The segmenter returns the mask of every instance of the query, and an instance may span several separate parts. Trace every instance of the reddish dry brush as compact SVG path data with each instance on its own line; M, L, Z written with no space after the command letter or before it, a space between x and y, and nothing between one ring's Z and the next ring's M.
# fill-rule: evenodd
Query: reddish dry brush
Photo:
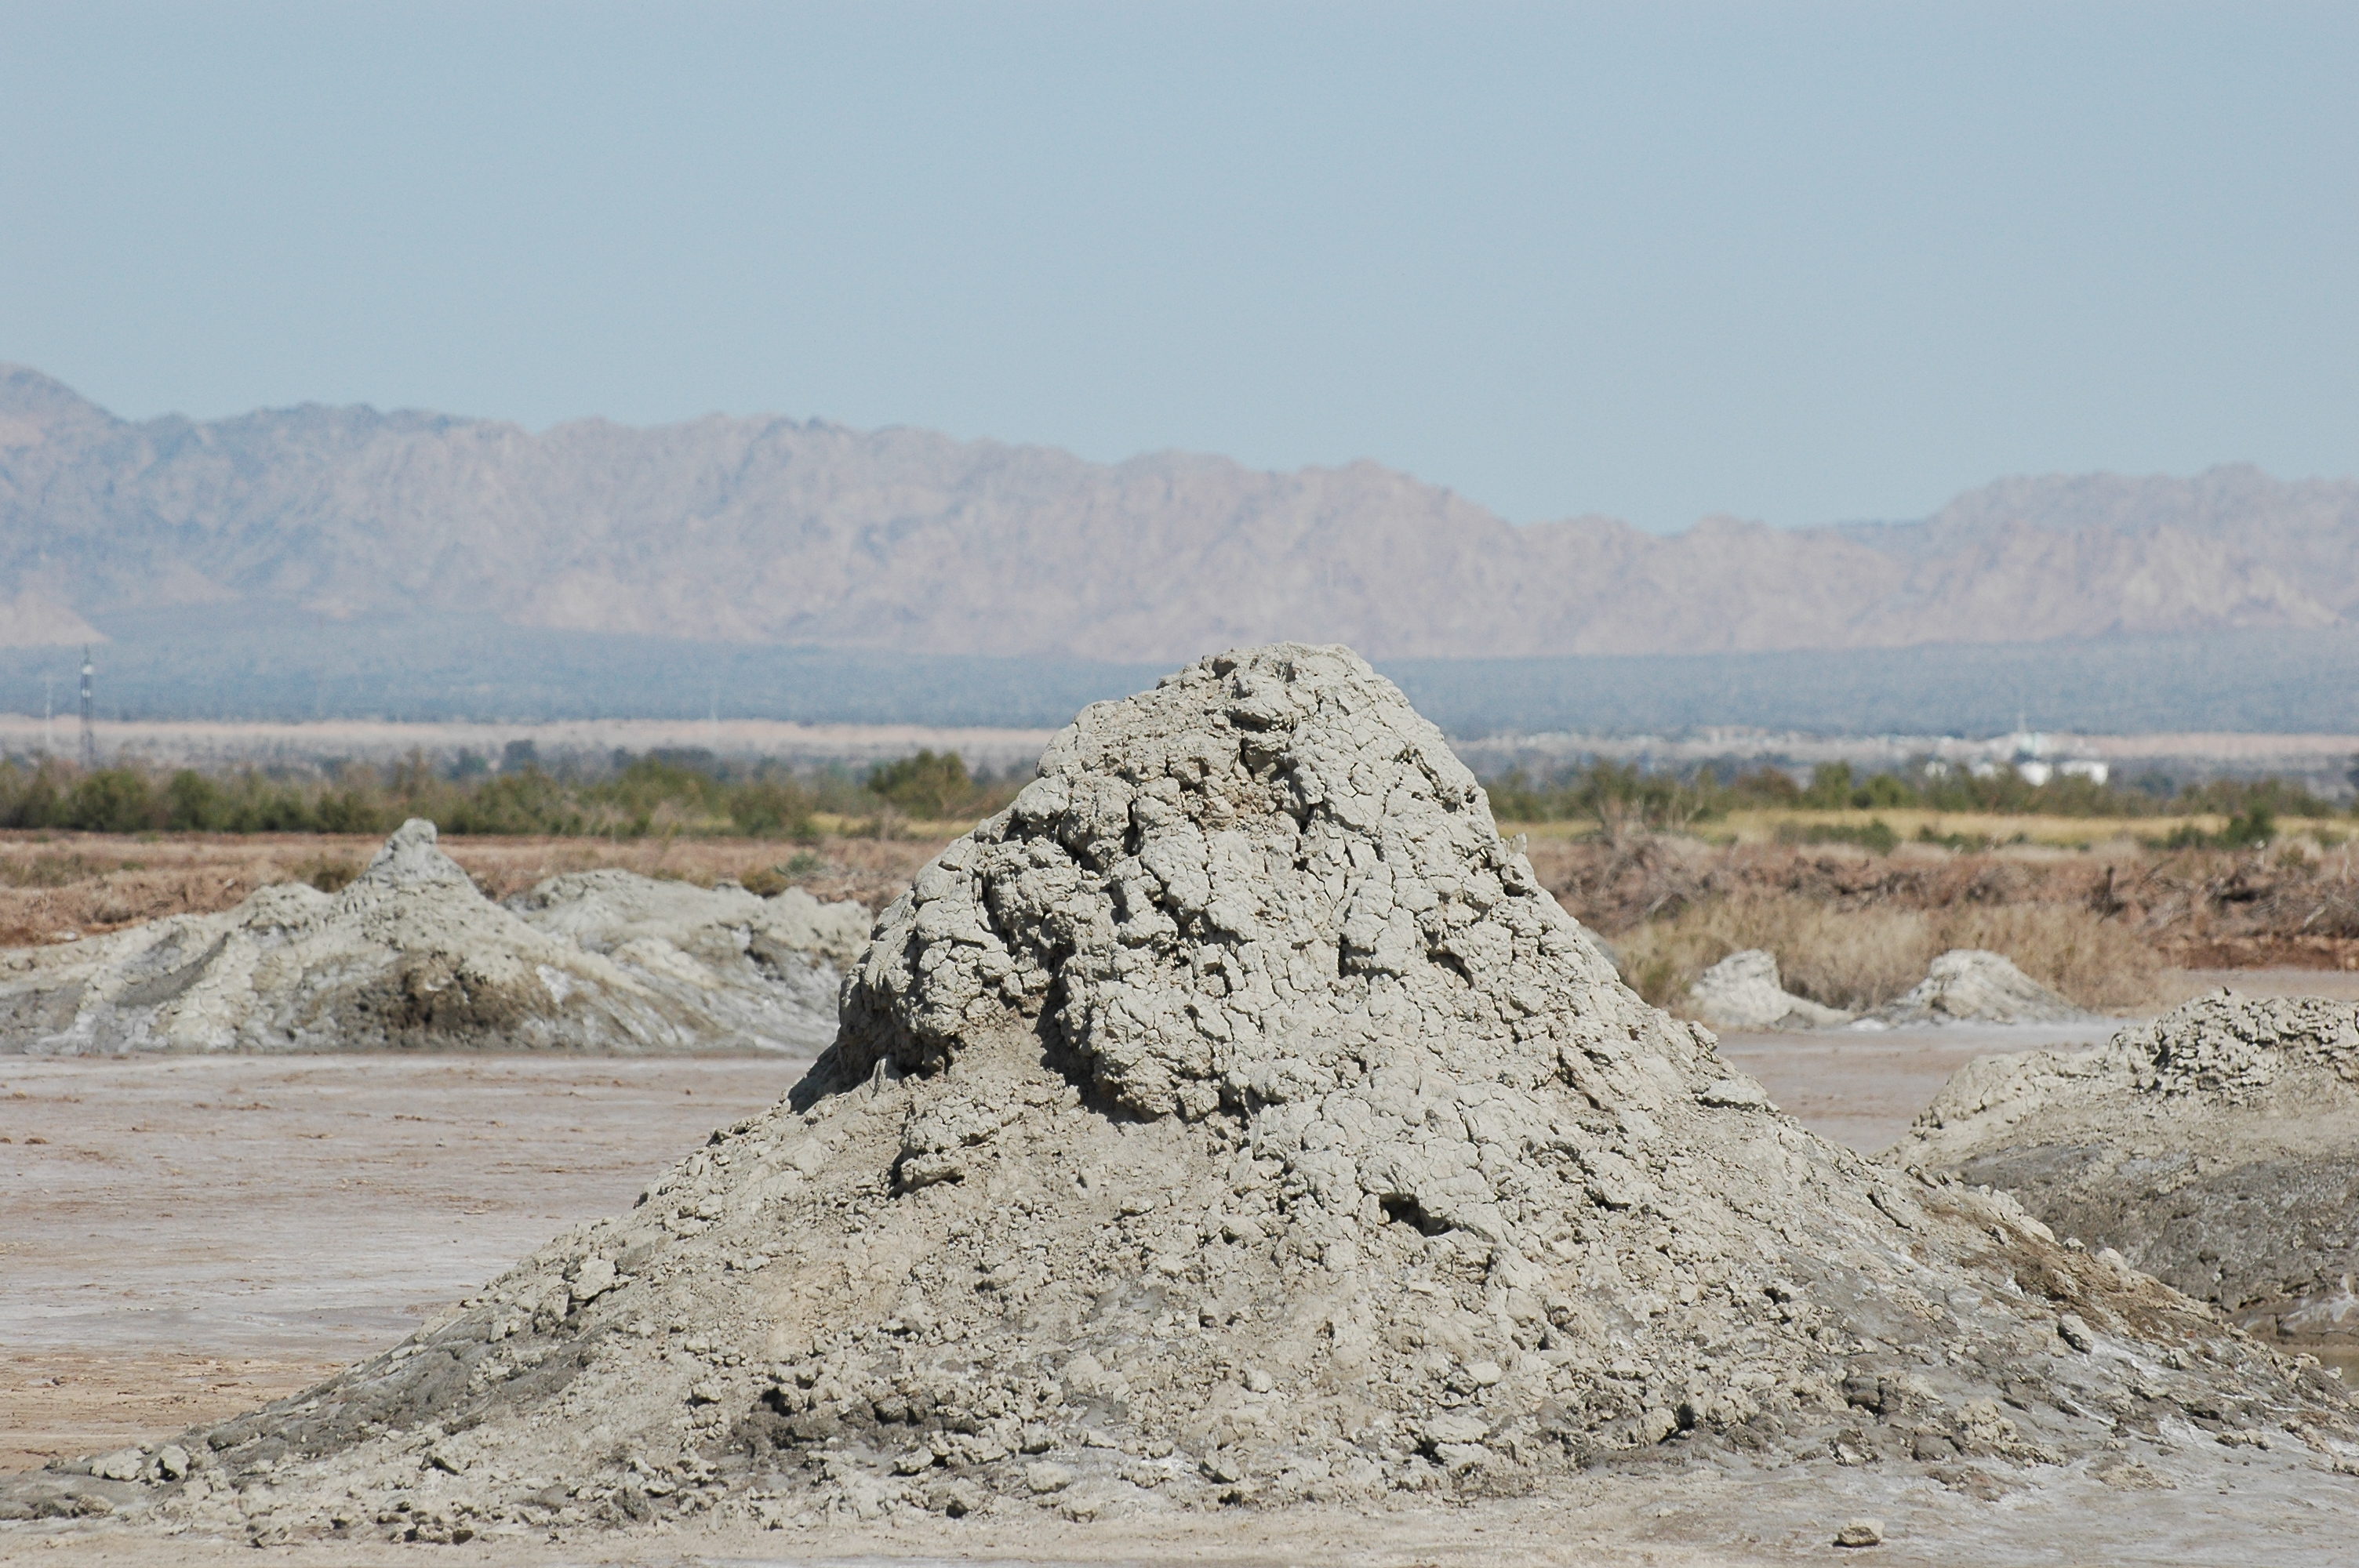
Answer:
M1959 946L1997 951L2080 1006L2099 1011L2135 1010L2157 998L2163 966L2158 952L2135 933L2074 904L1961 903L1945 908L1841 906L1790 893L1746 892L1690 906L1676 917L1635 927L1616 937L1625 974L1643 994L1661 1005L1678 1005L1702 969L1740 948L1766 948L1777 956L1786 988L1831 1006L1862 1011L1892 1001L1922 979L1935 956Z
M1743 895L1793 895L1836 909L1949 909L1962 904L2089 903L2105 887L2110 866L2100 859L2060 851L2015 851L1973 855L1911 845L1888 856L1849 846L1712 845L1691 838L1626 835L1620 838L1550 839L1530 846L1529 854L1544 883L1578 919L1610 935L1648 920L1675 915L1689 904Z
M1610 937L1647 921L1672 917L1690 904L1741 896L1792 895L1837 910L1947 911L1964 906L2050 905L2080 908L2136 931L2173 963L2202 968L2192 957L2216 946L2276 955L2256 961L2322 968L2359 968L2359 852L2345 845L2321 851L2301 841L2260 849L2082 852L2027 846L1969 854L1914 844L1885 856L1848 846L1709 845L1694 839L1627 835L1616 838L1549 839L1530 846L1531 858L1544 882L1577 917Z
M2321 851L2298 842L2267 849L2235 851L2190 850L2166 853L2107 891L2125 919L2133 920L2177 964L2190 968L2277 967L2359 970L2359 867L2349 846Z

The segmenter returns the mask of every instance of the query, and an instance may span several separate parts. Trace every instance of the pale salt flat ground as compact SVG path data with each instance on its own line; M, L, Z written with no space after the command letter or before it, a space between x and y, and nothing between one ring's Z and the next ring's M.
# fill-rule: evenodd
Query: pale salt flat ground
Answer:
M0 1059L0 1470L114 1446L246 1410L389 1342L571 1223L617 1210L709 1132L774 1103L805 1065L776 1058L614 1059L460 1056ZM2096 1512L2060 1481L1988 1505L1843 1471L1743 1482L1702 1475L1616 1481L1583 1499L1227 1521L1175 1539L1109 1526L872 1530L821 1540L726 1535L432 1549L437 1562L853 1562L884 1557L1060 1562L1691 1563L1824 1558L1844 1509L1890 1514L1895 1539L1866 1555L1879 1562L2359 1562L2359 1483L2263 1468L2214 1496L2092 1494ZM2112 1025L1726 1036L1722 1049L1805 1125L1864 1151L1888 1146L1953 1068L1979 1054L2103 1038ZM43 1530L0 1532L0 1562L202 1562L233 1547ZM2250 971L2220 977L2247 993L2359 996L2359 975ZM417 1552L353 1545L292 1551L290 1562L408 1561Z
M93 1450L249 1408L408 1334L430 1311L466 1292L571 1224L630 1206L643 1185L720 1128L775 1103L808 1064L777 1058L630 1059L372 1055L1 1059L0 1159L0 1470Z

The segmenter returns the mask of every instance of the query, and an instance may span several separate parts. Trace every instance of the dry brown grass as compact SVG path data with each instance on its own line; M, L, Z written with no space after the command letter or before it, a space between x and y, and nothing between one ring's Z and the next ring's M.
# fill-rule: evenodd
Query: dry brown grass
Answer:
M1922 979L1932 957L1953 947L1997 951L2079 1006L2097 1011L2125 1011L2150 1004L2161 987L2161 958L2137 935L2081 905L2053 903L1962 904L1930 911L1886 906L1847 910L1794 893L1746 893L1690 905L1669 918L1638 925L1614 937L1625 973L1650 1002L1677 1008L1701 970L1739 949L1766 948L1777 956L1787 989L1827 1005L1860 1011L1896 999Z
M1733 812L1699 830L1717 842L1770 843L1813 827L1864 827L1880 820L1906 843L1927 834L1935 840L1956 837L1998 845L2013 843L2085 848L2112 841L2159 842L2181 827L2215 835L2228 824L2225 815L2190 815L2146 817L2107 817L1940 811L1916 808L1817 810L1783 808Z

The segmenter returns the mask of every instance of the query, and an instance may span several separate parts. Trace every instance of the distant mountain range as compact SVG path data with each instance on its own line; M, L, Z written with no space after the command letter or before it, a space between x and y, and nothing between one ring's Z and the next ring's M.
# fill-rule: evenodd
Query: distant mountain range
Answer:
M37 371L0 367L0 646L54 646L213 611L266 642L273 627L318 638L343 622L462 625L787 647L1167 666L1222 646L1280 638L1348 642L1375 660L1511 659L1845 650L2349 629L2359 624L2359 482L2282 481L2244 466L2183 478L2012 478L1968 493L1924 522L1782 529L1717 517L1665 537L1597 516L1515 527L1468 499L1370 462L1268 474L1218 458L1166 452L1104 466L1047 449L769 417L717 417L646 429L586 419L535 434L511 424L422 413L308 406L212 421L121 421Z

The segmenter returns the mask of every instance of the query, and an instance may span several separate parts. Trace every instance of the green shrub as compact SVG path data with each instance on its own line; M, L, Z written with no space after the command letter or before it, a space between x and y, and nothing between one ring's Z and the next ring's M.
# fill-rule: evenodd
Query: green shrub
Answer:
M1815 809L1829 810L1849 808L1853 804L1854 786L1853 771L1849 763L1837 762L1819 765L1813 769L1811 782L1802 795L1801 805Z
M78 830L114 833L133 833L163 826L166 814L145 776L131 769L116 768L94 772L77 782L65 802L62 825Z
M338 834L374 835L390 831L397 824L390 821L385 808L358 787L345 786L321 795L313 814L320 831Z
M1784 824L1777 829L1777 841L1784 844L1818 845L1839 843L1858 845L1879 854L1889 854L1899 843L1898 834L1879 816L1864 824Z
M181 770L172 774L165 789L166 827L174 831L211 831L222 827L224 812L222 788L215 781L193 770Z
M2245 811L2232 816L2219 832L2208 832L2191 823L2182 824L2159 841L2159 847L2168 849L2231 849L2264 847L2277 838L2278 830L2274 814L2266 805L2250 804Z
M1484 786L1495 819L1505 821L1586 820L1610 831L1632 825L1673 829L1724 814L1733 793L1705 773L1691 779L1667 773L1647 773L1634 764L1600 761L1548 784L1537 784L1519 768L1487 782ZM1795 787L1782 773L1775 776L1791 793Z
M1919 799L1919 792L1899 777L1888 773L1880 773L1872 776L1853 792L1852 803L1854 807L1875 809L1902 809L1915 806Z
M867 783L869 790L911 816L932 821L951 820L975 794L974 784L959 752L952 751L938 754L929 750L921 750L912 756L878 765L871 771Z
M728 812L738 831L751 838L785 837L807 840L817 836L811 818L815 804L810 793L788 780L756 780L730 792Z

